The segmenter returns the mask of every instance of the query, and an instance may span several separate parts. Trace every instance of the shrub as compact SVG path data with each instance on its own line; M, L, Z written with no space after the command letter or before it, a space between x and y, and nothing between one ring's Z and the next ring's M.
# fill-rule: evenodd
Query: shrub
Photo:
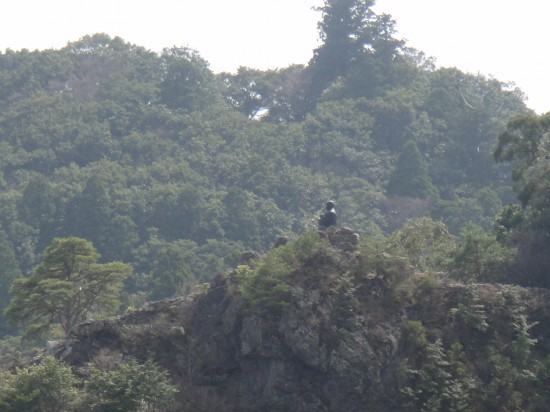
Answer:
M283 308L289 304L291 288L287 280L293 272L313 258L317 258L321 261L332 256L332 252L327 241L314 232L309 232L302 235L296 240L274 249L253 269L245 265L239 266L236 273L237 278L240 284L243 296L251 305L256 313L278 315Z
M47 357L40 364L31 366L27 368L17 368L15 373L7 372L0 373L0 409L4 412L57 412L70 411L77 394L75 387L76 379L69 367L52 357Z
M85 385L87 410L108 412L145 411L163 411L168 410L174 395L177 391L174 386L170 383L168 373L160 370L151 360L141 364L134 360L130 360L121 364L114 370L106 371L94 370Z
M455 239L448 231L444 223L439 221L435 221L426 217L408 220L402 228L394 232L388 241L388 246L391 253L395 253L407 257L412 265L419 271L435 271L442 270L451 250L455 247Z
M21 356L23 341L21 336L7 336L0 340L0 359L9 357L13 358L17 358Z
M514 260L516 251L502 246L497 240L495 235L486 233L478 227L471 225L461 232L462 238L456 250L453 254L450 266L450 275L456 279L472 282L475 281L487 281L491 282L503 280L507 270Z
M467 288L467 292L464 298L463 302L458 303L457 307L450 310L451 315L454 319L458 319L470 328L480 332L485 333L489 327L489 325L487 321L488 317L485 307L481 302L478 295L477 289L475 285L471 285Z
M464 354L462 345L456 341L449 350L445 350L441 339L437 339L432 343L427 339L425 327L418 321L409 321L405 324L404 333L404 341L406 356L398 369L399 399L404 407L400 410L443 411L467 411L473 387L472 377L467 374Z
M391 282L395 284L409 277L412 273L412 268L407 257L386 253L387 249L387 244L384 240L374 239L366 239L360 243L358 257L360 257L357 268L357 272L366 274L371 273L387 278Z

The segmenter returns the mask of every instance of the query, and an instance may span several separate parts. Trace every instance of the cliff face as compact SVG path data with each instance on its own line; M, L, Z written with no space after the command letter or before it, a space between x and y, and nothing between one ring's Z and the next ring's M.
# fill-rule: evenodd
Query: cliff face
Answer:
M344 229L327 235L330 246L315 250L294 265L284 282L288 287L275 305L254 302L244 294L239 270L217 278L207 287L193 295L156 302L113 320L88 322L79 326L56 354L85 375L90 364L109 363L130 356L143 360L152 358L170 372L180 391L178 395L179 410L208 411L304 411L503 410L538 410L537 402L544 402L546 389L538 390L538 385L548 383L541 360L550 353L550 291L499 285L462 285L440 278L416 274L398 258L387 256L372 257L357 249L357 237L350 231Z

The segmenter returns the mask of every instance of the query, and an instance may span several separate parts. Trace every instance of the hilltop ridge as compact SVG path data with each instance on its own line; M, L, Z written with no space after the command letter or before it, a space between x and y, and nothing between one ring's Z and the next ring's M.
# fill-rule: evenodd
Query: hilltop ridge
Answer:
M416 274L404 259L369 250L351 230L343 228L325 233L308 233L214 280L191 295L149 303L143 308L110 320L98 320L81 324L55 353L83 376L90 365L99 362L119 362L122 358L152 359L168 370L179 391L177 400L180 410L254 411L264 409L273 411L438 410L480 410L508 410L512 407L541 411L547 398L549 341L550 291L497 284L459 284L440 275Z

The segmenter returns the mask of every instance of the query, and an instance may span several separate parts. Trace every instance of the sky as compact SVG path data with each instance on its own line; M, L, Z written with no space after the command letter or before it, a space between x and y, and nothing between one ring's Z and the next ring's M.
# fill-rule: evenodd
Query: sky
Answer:
M3 21L0 27L0 51L10 50L59 48L88 34L101 33L122 37L126 41L159 52L165 47L186 46L196 49L215 72L234 71L240 66L267 69L307 63L319 44L317 26L321 14L311 9L324 3L320 0L98 0L83 3L72 0L19 0L6 2L2 6ZM550 54L547 49L550 38L550 26L547 22L550 8L543 0L398 0L377 0L374 11L389 14L395 19L398 36L407 40L407 45L434 57L439 67L455 67L466 72L491 76L501 81L512 82L528 96L526 104L540 114L550 112Z

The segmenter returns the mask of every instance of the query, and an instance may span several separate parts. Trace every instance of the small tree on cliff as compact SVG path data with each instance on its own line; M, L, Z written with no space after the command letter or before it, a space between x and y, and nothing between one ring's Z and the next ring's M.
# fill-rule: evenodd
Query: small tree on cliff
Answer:
M32 277L16 279L12 286L11 291L12 299L5 312L7 316L13 323L24 325L27 335L36 335L47 330L54 323L59 323L65 334L69 334L76 324L83 322L91 311L110 310L116 309L120 303L118 299L124 280L131 272L131 266L118 262L102 264L97 263L100 256L90 242L80 238L71 237L69 238L55 238L43 253L41 262L35 269Z

